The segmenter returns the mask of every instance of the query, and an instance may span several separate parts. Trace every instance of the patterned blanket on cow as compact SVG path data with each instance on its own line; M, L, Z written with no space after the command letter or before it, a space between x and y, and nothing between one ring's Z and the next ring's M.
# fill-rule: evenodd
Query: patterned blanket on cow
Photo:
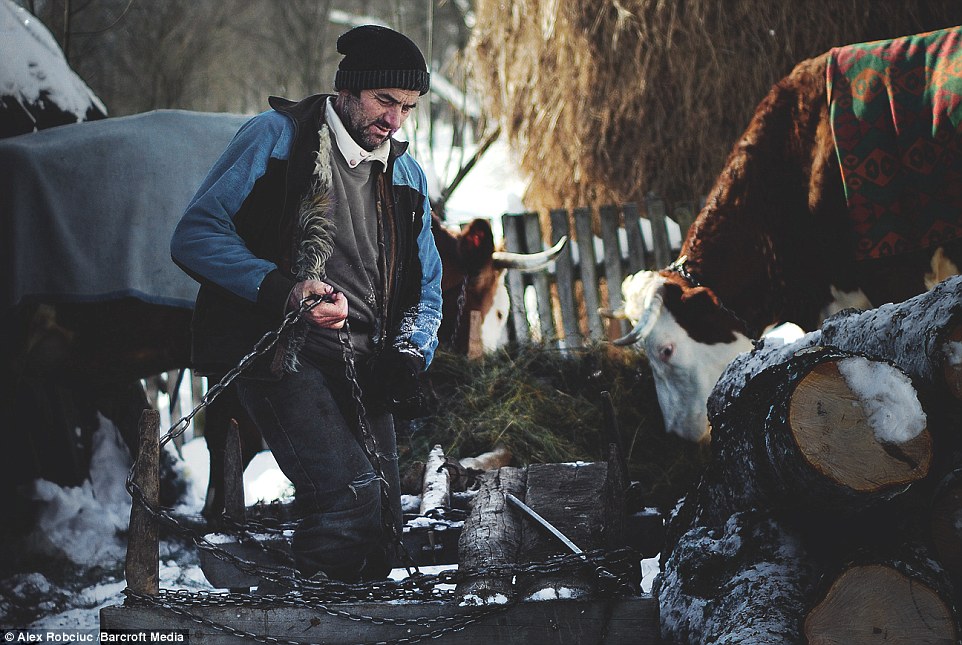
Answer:
M855 225L858 259L872 259L934 246L962 235L962 144L959 137L962 113L962 30L954 28L902 38L835 48L830 53L827 68L828 96L831 121L847 200Z

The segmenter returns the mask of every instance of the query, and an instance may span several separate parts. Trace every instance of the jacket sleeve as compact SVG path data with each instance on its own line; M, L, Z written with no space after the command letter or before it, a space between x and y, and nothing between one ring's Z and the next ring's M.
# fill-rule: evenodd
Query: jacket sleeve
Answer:
M289 291L292 283L282 276L275 263L254 256L236 230L233 219L259 179L265 174L269 159L287 159L293 136L293 125L288 118L274 111L268 111L253 118L241 127L225 151L212 168L186 209L172 236L170 250L173 261L198 282L215 284L250 302L272 301L285 290ZM277 295L265 298L267 290Z
M416 187L422 196L421 213L421 229L417 238L417 249L421 272L420 296L417 302L408 308L404 313L399 335L395 342L395 346L402 351L412 349L416 350L423 359L425 369L430 365L438 344L438 331L441 321L442 301L441 288L442 266L431 228L431 214L426 179L422 171L411 160L416 169Z

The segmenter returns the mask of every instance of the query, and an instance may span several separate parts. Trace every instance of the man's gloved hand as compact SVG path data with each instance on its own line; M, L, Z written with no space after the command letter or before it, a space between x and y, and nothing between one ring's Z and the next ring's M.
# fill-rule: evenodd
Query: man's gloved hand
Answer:
M397 419L408 420L430 415L433 405L425 387L424 360L416 350L410 350L391 348L382 355L375 373L378 385L384 394L385 404Z

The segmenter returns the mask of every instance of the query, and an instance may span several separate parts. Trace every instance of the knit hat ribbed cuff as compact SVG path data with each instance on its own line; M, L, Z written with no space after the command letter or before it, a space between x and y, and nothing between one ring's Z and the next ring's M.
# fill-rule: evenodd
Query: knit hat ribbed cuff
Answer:
M416 91L421 95L425 94L429 89L430 83L430 74L425 71L414 69L386 70L345 70L341 69L336 72L335 79L335 90L347 89L352 90L387 88L395 88Z

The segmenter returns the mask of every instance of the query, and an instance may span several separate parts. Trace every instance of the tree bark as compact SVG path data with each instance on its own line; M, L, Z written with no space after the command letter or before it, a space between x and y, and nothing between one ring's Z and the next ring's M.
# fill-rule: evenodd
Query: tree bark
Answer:
M956 400L962 400L962 296L962 277L956 276L942 282L929 291L898 304L889 304L864 312L843 311L824 322L821 332L822 344L891 361L904 371L924 389L932 389L935 394L948 393Z
M432 510L450 506L450 474L445 465L445 456L440 445L434 445L429 454L425 466L421 502L419 510L420 515L425 515Z
M522 518L507 505L505 495L509 493L523 499L525 487L525 470L511 467L503 467L498 470L485 472L480 477L480 488L474 499L471 511L464 524L459 541L459 563L462 568L468 569L515 564L520 554L522 535ZM491 574L478 576L458 584L455 592L461 604L482 604L508 602L514 595L512 575L502 576Z
M766 514L756 510L733 514L719 530L697 525L684 534L667 560L653 590L659 604L662 638L668 642L736 645L744 643L799 643L807 600L814 588L817 571L796 534Z

